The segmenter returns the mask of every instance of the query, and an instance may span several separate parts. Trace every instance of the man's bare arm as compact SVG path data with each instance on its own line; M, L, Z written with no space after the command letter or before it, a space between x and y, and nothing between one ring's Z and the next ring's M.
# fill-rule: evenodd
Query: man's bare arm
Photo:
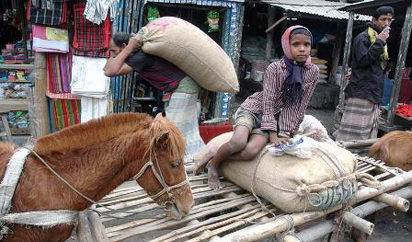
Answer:
M132 48L126 46L116 57L112 57L108 58L105 66L103 69L106 76L110 77L128 74L129 73L133 71L132 67L131 67L125 63L125 61L129 56L132 52Z

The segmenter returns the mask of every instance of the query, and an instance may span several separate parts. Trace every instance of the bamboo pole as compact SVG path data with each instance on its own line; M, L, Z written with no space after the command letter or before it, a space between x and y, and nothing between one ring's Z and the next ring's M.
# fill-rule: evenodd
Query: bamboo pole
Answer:
M242 242L253 241L271 236L286 231L289 227L288 221L284 219L277 219L273 221L264 224L246 228L222 237L222 241L233 241ZM355 204L359 202L373 197L388 191L405 185L412 182L412 170L406 173L382 182L382 186L378 189L368 188L364 188L358 191L350 202L350 204ZM291 214L290 216L294 222L294 226L300 225L318 218L322 217L327 214L334 212L342 208L342 205L323 211L299 213Z
M107 242L109 241L107 235L105 231L105 228L99 218L96 212L91 211L87 211L87 217L90 223L91 230L96 242Z
M341 142L341 144L344 148L348 149L349 148L353 148L368 147L372 145L377 141L380 139L368 139L366 140L357 140L345 142Z
M292 235L286 235L283 240L283 242L303 242L300 240L296 237Z
M273 42L274 33L273 31L269 31L267 32L266 33L266 49L265 56L266 60L270 62L272 56L272 52ZM267 6L268 12L268 26L270 26L274 23L275 17L275 8L272 6L268 4Z
M281 18L272 25L267 29L266 28L266 33L268 33L270 31L285 20L287 19L287 16L284 16Z
M79 213L79 222L77 226L77 236L78 242L93 242L95 241L93 238L89 221L87 217L86 211L83 211Z
M359 217L350 212L345 212L343 218L344 222L350 225L351 226L356 228L365 233L369 235L371 235L374 229L374 224Z
M387 205L392 207L398 210L403 212L407 212L408 211L410 206L410 202L407 200L403 198L385 193L374 198L375 201L387 204Z
M327 234L332 232L338 228L334 220L327 220L329 221L324 221L317 224L307 229L303 230L296 234L298 238L306 242L314 241L322 237ZM354 208L351 212L356 215L360 217L364 217L375 212L387 207L387 204L381 203L374 201L370 201ZM406 187L391 193L391 195L398 196L404 198L408 198L412 197L412 186Z
M341 84L340 88L339 101L338 107L336 109L335 115L335 119L340 125L341 110L342 112L345 102L345 95L344 91L347 85L346 77L346 73L348 68L349 60L351 49L351 44L353 31L354 13L352 10L349 14L346 33L344 52L342 68Z

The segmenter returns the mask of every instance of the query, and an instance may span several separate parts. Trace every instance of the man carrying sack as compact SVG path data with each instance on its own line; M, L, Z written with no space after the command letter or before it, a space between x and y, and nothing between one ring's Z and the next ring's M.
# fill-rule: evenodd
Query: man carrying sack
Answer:
M377 9L367 29L356 37L353 44L352 77L346 89L346 105L339 129L336 134L336 141L346 141L372 139L377 137L379 110L379 104L382 100L384 83L384 75L388 68L388 63L389 57L386 42L389 36L390 27L394 14L394 9L389 6L382 6Z
M191 79L188 75L173 64L162 58L152 55L144 53L141 49L143 42L139 36L133 36L127 33L115 33L110 42L110 48L111 56L108 60L104 69L105 75L111 77L124 75L136 71L144 79L154 87L163 91L164 95L163 101L165 101L166 107L166 117L173 122L182 133L185 138L186 152L185 161L192 157L204 147L204 143L200 136L198 123L199 111L197 105L198 95L201 89L197 83Z

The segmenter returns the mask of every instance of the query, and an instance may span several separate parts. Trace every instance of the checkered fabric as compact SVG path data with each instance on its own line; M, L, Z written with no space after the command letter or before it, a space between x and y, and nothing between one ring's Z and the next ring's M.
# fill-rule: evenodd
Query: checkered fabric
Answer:
M105 52L109 49L110 33L110 22L108 17L101 25L95 24L85 19L83 15L84 9L85 9L84 4L74 4L74 35L73 46L75 51L86 52Z
M52 0L36 0L34 1L28 0L27 16L28 20L33 23L46 25L50 25L54 26L64 24L67 22L67 3L55 2L50 1Z

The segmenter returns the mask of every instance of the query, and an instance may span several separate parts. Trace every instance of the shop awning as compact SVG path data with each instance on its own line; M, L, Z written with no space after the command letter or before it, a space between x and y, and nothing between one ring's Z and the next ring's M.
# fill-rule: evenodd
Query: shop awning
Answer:
M146 0L146 2L158 3L177 4L191 4L201 6L210 6L229 7L233 7L232 4L241 3L245 2L245 0Z
M298 0L262 0L262 2L274 6L284 9L287 12L292 13L292 15L307 15L315 17L322 18L338 20L344 21L348 19L348 12L337 10L349 4L337 2L332 2L321 0L304 0L306 1ZM355 20L362 21L369 21L370 17L362 15L355 16Z

